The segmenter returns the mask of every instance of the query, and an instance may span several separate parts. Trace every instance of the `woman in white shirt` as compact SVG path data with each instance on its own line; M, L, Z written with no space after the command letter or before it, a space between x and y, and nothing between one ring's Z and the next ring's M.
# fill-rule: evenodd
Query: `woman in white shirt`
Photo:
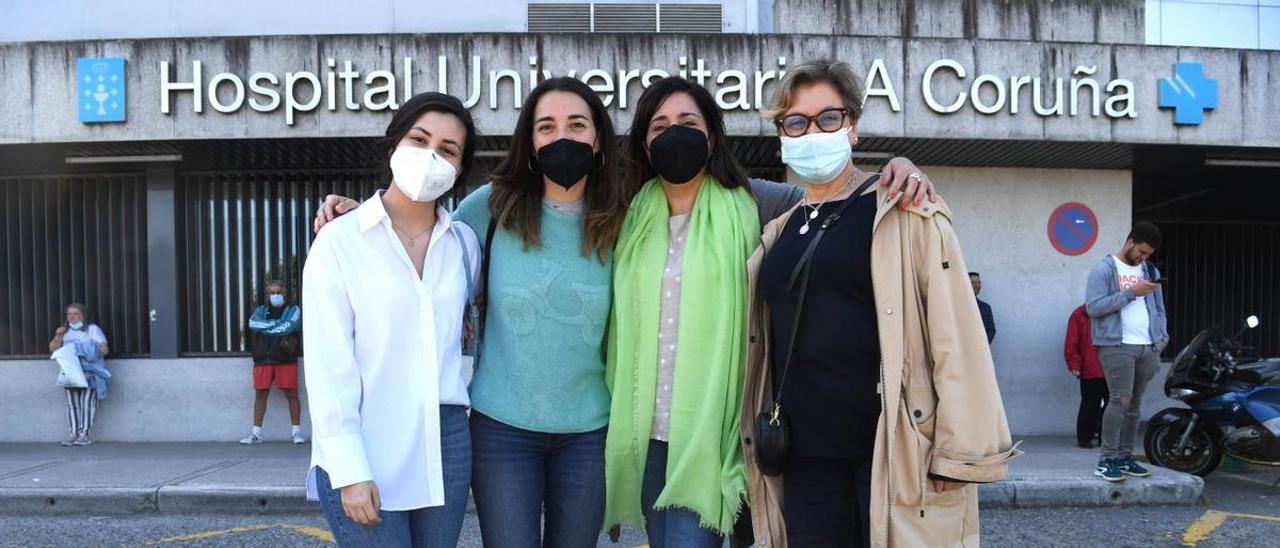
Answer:
M456 98L438 93L423 93L407 101L394 115L378 150L385 150L393 183L370 198L353 214L337 220L314 240L303 274L306 379L314 436L308 496L321 501L325 517L340 546L455 546L459 537L467 501L471 470L471 448L466 410L469 402L462 366L463 314L480 257L475 234L436 203L470 168L477 140L471 115Z

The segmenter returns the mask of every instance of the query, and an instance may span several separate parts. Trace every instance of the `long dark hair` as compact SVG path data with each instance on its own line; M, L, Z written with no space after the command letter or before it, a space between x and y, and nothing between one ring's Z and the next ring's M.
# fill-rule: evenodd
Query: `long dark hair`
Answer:
M414 96L407 101L396 111L386 129L385 136L375 142L374 151L382 171L382 179L389 184L392 177L390 169L389 160L400 142L413 127L415 122L425 113L434 111L452 115L460 120L466 132L461 157L461 166L453 188L440 199L459 198L464 186L465 178L472 169L475 151L479 139L471 114L456 97L436 92L424 92Z
M706 88L683 78L672 76L656 81L645 90L638 102L631 127L624 146L625 170L625 182L629 197L634 196L645 182L657 176L649 160L647 148L647 137L649 122L666 99L676 93L687 93L693 98L700 111L707 126L711 149L707 164L707 172L718 180L727 189L746 185L748 181L747 174L729 149L722 111Z
M594 251L603 262L616 243L626 211L628 196L618 181L616 170L617 163L616 138L612 122L604 105L595 92L583 82L570 77L559 77L543 81L529 93L517 120L509 152L491 172L492 190L489 203L492 218L503 228L518 233L521 237L525 248L541 246L542 201L545 191L542 175L531 168L536 154L533 143L534 118L538 102L547 92L558 91L572 93L582 98L588 106L596 130L600 161L588 174L584 199L582 252L585 257Z

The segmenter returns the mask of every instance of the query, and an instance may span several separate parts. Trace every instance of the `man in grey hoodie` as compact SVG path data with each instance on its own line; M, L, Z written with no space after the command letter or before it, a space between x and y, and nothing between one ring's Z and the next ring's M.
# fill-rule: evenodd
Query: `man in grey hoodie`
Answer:
M1139 222L1134 225L1119 255L1109 255L1096 264L1089 274L1086 293L1086 311L1092 320L1092 343L1097 347L1109 391L1109 402L1103 417L1101 458L1095 474L1109 481L1123 481L1127 476L1146 477L1151 473L1133 459L1132 453L1137 431L1142 394L1158 367L1160 354L1169 340L1160 272L1147 260L1161 244L1162 238L1159 229L1150 222Z

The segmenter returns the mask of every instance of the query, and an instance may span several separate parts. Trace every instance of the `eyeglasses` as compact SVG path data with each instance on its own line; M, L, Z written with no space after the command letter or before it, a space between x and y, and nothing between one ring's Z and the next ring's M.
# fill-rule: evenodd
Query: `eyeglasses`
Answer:
M789 137L799 137L806 134L811 126L816 124L820 131L829 133L838 131L843 127L845 119L848 114L848 109L842 108L831 108L823 111L812 117L801 114L792 114L775 121L775 125L780 129L783 134Z

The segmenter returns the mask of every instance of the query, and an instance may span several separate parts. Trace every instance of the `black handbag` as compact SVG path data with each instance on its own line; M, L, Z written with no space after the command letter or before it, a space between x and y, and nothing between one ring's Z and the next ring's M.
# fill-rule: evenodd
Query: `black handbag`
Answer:
M824 233L839 219L847 207L865 192L880 176L876 173L863 182L840 207L825 218L818 230L798 261L789 279L787 287L791 291L799 281L797 307L778 386L772 395L772 399L757 416L755 422L756 459L758 467L763 474L773 477L782 475L787 466L790 450L790 434L789 421L781 405L782 392L787 376L787 371L793 354L797 331L802 315L809 277L809 269L813 254Z

